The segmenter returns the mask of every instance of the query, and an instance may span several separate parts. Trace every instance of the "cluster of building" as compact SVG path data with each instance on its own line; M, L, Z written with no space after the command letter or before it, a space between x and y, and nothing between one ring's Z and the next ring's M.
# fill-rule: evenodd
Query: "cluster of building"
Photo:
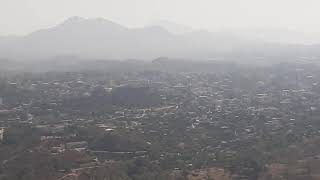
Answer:
M280 65L263 68L253 68L241 67L234 69L216 72L160 72L102 73L83 72L65 73L54 73L8 76L7 81L7 86L0 95L0 126L5 127L0 129L0 140L5 139L7 130L18 124L24 124L36 129L39 134L40 146L44 147L54 155L70 150L80 152L89 153L93 159L100 158L100 154L109 153L108 158L96 160L103 161L113 160L112 155L116 157L120 154L125 157L150 156L152 147L158 147L158 161L173 157L183 160L186 165L193 166L198 161L189 157L191 153L196 159L200 153L206 153L206 161L214 162L219 161L218 155L223 154L225 158L231 158L236 155L245 144L269 137L286 136L292 141L296 139L320 136L320 124L316 122L320 116L320 74L319 67L307 65ZM78 128L92 128L105 134L118 135L124 132L133 134L140 138L136 150L121 151L91 148L90 137L84 138L77 131L73 131Z

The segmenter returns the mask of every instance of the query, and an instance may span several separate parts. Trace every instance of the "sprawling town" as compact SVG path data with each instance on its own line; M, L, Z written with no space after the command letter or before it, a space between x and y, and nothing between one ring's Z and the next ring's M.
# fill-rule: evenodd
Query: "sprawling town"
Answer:
M280 63L264 66L249 65L236 63L219 62L201 63L168 61L160 59L151 62L137 62L133 60L116 65L112 63L98 63L97 69L91 65L83 68L41 71L15 70L2 70L0 77L0 180L156 180L198 180L202 179L219 180L295 180L320 179L320 65L310 62Z

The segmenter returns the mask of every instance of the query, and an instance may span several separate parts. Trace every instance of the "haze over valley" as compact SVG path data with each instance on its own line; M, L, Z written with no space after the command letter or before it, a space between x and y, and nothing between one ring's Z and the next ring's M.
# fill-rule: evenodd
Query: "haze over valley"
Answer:
M299 35L304 35L297 33L288 31L283 33L283 38L276 41L277 36L271 34L272 32L268 35L262 31L254 33L246 32L219 31L213 32L205 30L194 29L190 27L166 21L159 21L147 26L140 28L129 28L103 18L83 18L75 16L70 18L59 24L50 28L38 30L23 36L6 36L0 37L0 57L4 59L25 60L23 59L32 60L47 59L64 56L72 56L84 58L113 59L141 59L148 60L160 57L197 59L212 59L231 56L266 57L316 57L320 55L319 46L315 44L311 45L304 43L295 42L293 36L299 39ZM294 42L285 41L285 38L289 39Z

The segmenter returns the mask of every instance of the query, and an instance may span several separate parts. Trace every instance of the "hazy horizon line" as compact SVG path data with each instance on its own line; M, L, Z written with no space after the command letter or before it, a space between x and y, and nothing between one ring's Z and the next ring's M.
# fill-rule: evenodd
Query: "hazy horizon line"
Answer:
M192 31L198 31L219 32L225 32L246 31L288 31L297 33L302 34L315 34L320 35L320 33L310 32L306 32L300 31L294 28L286 27L268 27L266 26L245 28L243 27L230 27L208 28L199 28L188 25L182 23L176 22L172 20L164 19L158 18L160 19L154 19L144 24L133 26L128 25L124 23L122 23L111 18L101 17L103 16L88 17L76 15L74 15L63 19L63 20L51 25L46 26L39 28L34 28L33 30L23 33L12 33L0 34L0 37L15 37L13 36L19 37L26 36L35 32L42 30L50 29L60 25L69 20L73 18L77 18L85 20L105 20L122 26L129 29L135 29L151 27L155 26L156 27L160 27L164 28L160 25L156 24L160 22L165 22L173 24L180 26L183 26L189 28L194 30Z

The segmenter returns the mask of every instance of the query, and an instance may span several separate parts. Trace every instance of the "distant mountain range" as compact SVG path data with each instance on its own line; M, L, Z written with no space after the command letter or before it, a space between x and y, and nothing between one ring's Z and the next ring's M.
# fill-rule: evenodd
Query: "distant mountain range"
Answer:
M320 55L319 46L294 45L270 43L258 38L245 38L234 33L201 31L164 21L142 28L131 29L105 19L100 18L96 19L87 19L79 17L72 17L54 27L46 29L39 30L25 36L0 37L0 58L19 59L34 59L49 58L63 56L74 56L86 58L123 59L129 58L146 59L153 59L158 57L193 58L210 58L219 57L227 55L238 56L242 55L259 56L316 56Z

